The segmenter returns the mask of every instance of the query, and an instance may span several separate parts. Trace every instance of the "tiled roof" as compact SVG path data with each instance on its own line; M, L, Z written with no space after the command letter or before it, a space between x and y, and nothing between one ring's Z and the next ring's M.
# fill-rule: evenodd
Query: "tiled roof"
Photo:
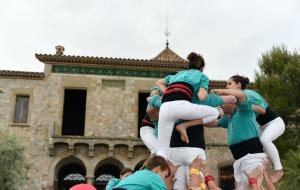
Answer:
M98 57L82 56L62 55L40 54L35 54L36 58L40 61L49 64L60 64L73 65L98 66L102 67L103 66L111 66L120 67L118 66L127 67L136 67L134 68L141 67L145 67L150 68L178 70L183 69L186 67L186 62L169 62L161 60L157 60L137 59L132 59L104 57Z
M187 62L186 60L182 58L174 52L167 46L167 47L154 58L152 60L158 61L173 62Z
M25 79L23 78L27 79L38 80L42 80L44 77L44 73L36 72L32 72L18 71L2 70L0 70L0 78L8 78L21 79Z
M214 80L210 80L209 83L209 87L210 89L217 88L226 88L227 82L227 81Z

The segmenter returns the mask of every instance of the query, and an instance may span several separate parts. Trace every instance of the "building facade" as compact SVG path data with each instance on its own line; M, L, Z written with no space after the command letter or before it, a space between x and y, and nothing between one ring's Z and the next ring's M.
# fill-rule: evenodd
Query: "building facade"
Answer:
M28 170L27 179L21 189L25 190L29 189L58 190L67 189L74 184L84 182L93 184L99 189L103 189L108 180L113 176L118 177L120 169L127 167L137 170L150 153L139 137L139 124L145 113L147 95L157 79L185 68L187 64L186 60L174 53L168 46L153 59L128 59L63 55L65 49L61 46L56 46L56 54L36 54L36 58L46 66L43 73L34 72L0 71L0 127L8 128L19 136L25 148L26 164ZM232 158L226 142L226 131L222 129L205 129L207 159L220 184L225 188L226 183L232 183ZM210 81L210 88L220 88L225 87L225 81Z

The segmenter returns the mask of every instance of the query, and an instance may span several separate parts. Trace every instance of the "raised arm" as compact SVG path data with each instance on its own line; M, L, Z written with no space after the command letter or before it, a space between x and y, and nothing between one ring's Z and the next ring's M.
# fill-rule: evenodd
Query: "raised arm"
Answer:
M204 88L200 88L198 94L197 94L200 101L204 101L206 98L208 94L207 90Z
M165 81L165 79L159 79L158 81L157 79L156 85L159 86L163 93L164 92L165 92L167 85Z
M261 114L265 114L266 112L266 110L260 106L255 104L252 105L252 110L257 113Z
M211 91L219 95L232 95L236 97L238 101L239 100L241 102L245 102L247 98L245 94L242 92L244 91L232 89L212 89Z

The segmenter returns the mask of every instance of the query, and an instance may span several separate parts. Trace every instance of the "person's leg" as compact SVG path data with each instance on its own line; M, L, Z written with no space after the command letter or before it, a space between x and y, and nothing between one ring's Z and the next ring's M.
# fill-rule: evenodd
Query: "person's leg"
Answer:
M170 141L172 133L176 119L174 116L174 112L173 109L178 109L177 106L177 101L173 101L171 102L167 102L162 104L160 108L158 124L158 130L157 149L157 155L162 156L167 159L168 159L168 153L170 145Z
M173 101L168 112L169 113L171 113L172 118L178 120L178 119L187 120L191 120L202 119L204 124L208 123L218 118L219 114L218 108L214 108L210 106L194 104L190 102L186 101ZM160 111L161 113L161 108Z
M272 182L277 182L282 176L283 175L282 166L280 159L279 153L276 147L273 143L272 141L276 139L281 135L282 135L285 129L285 125L283 121L280 117L278 117L269 123L265 126L260 138L260 140L263 146L265 151L270 159L273 163L275 172L274 173L271 177Z
M216 108L204 105L199 105L190 103L187 107L190 109L185 112L188 114L182 114L185 113L181 111L177 117L184 120L189 120L176 126L176 130L180 133L181 137L181 140L184 142L189 143L189 139L187 135L186 129L193 126L208 123L218 118L220 111Z
M140 131L140 135L143 142L150 151L152 155L153 154L156 153L157 149L157 139L155 135L155 131L154 128L146 126L142 126L144 127L141 127Z
M160 109L159 115L158 126L158 149L157 154L166 158L168 149L169 149L170 145L171 134L174 127L175 121L181 119L185 120L189 120L202 119L204 124L208 123L216 119L219 115L218 109L208 106L202 105L198 105L185 101L179 100L181 101L174 101L163 103Z
M175 176L176 181L175 181L173 189L176 190L185 190L187 186L186 171L188 168L188 166L182 165L178 167L176 171Z

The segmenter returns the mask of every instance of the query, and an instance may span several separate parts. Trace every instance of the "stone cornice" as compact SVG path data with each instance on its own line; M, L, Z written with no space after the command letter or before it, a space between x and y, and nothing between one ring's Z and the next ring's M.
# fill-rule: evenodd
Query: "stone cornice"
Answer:
M2 70L0 70L0 78L5 78L22 79L36 80L40 80L44 79L44 73L36 72L32 72L18 71Z

